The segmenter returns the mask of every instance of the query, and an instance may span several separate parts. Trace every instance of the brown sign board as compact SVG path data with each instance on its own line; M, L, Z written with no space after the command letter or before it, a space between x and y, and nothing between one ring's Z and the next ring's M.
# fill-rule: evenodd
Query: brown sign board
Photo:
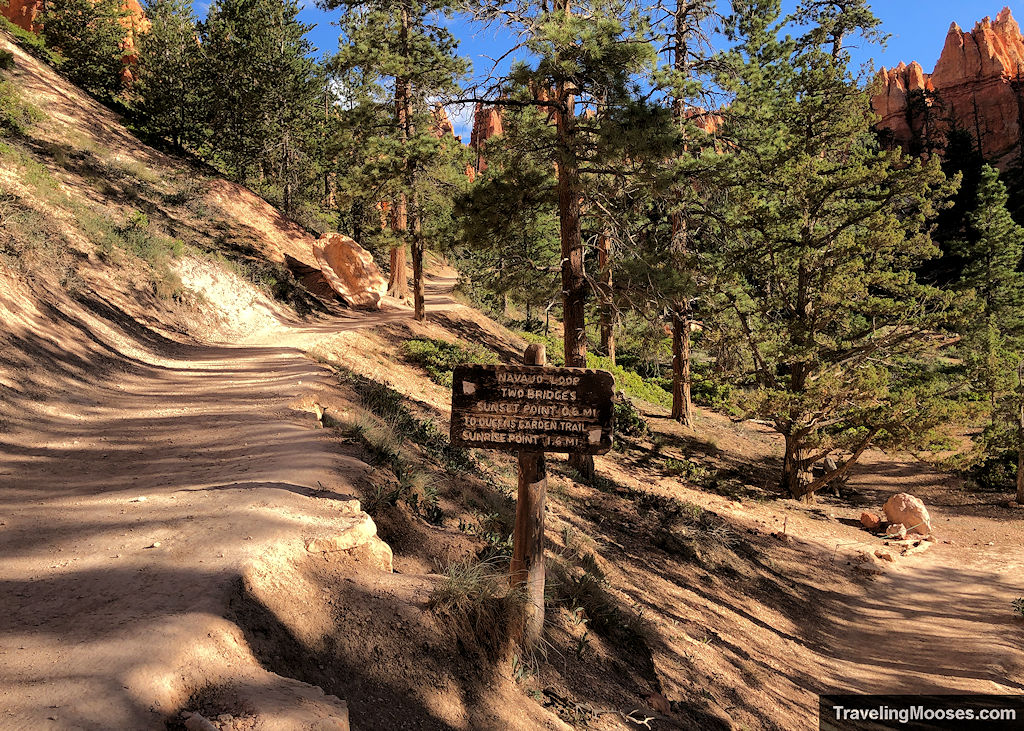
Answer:
M584 454L603 454L611 450L613 434L613 406L614 384L611 373L600 370L538 366L465 365L454 368L450 441L456 446L528 452L554 452Z

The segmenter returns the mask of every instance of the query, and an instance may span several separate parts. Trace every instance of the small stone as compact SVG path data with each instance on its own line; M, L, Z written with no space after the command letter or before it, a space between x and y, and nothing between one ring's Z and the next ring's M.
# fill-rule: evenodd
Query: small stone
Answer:
M879 516L871 512L862 512L860 519L861 524L868 530L874 530L878 529L881 523Z
M226 714L221 714L217 716L217 721L223 723L230 723L233 719L233 715L224 713Z
M888 551L882 549L878 549L873 553L876 557L882 560L890 562L895 562L895 556Z
M188 731L218 731L217 727L214 724L199 713L192 713L185 721L185 726Z
M892 523L887 528L885 534L890 537L895 537L901 540L906 538L907 530L905 526L901 523Z
M158 548L161 546L161 542L157 541L145 547L148 549Z
M905 548L902 553L903 556L907 556L923 552L927 550L931 547L931 543L922 541L915 545Z

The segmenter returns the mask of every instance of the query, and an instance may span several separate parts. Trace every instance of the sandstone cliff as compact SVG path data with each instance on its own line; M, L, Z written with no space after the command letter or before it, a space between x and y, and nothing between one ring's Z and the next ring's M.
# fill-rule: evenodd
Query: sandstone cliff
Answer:
M1024 38L1009 8L1005 8L993 20L987 17L977 23L971 32L962 31L955 22L950 26L942 53L932 73L927 74L917 62L879 71L877 92L872 96L872 108L881 118L877 126L895 143L913 152L927 150L930 144L937 144L940 149L946 133L953 128L963 129L976 140L981 139L981 149L985 158L1004 166L1021 150L1021 120L1024 107Z

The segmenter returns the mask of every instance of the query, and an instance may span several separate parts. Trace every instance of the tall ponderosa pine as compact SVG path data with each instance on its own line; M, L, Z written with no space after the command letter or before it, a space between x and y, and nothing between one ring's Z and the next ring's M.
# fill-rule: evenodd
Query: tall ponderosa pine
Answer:
M48 45L58 50L63 58L61 68L73 82L104 101L113 101L123 90L124 59L129 31L127 21L129 14L120 0L49 0L40 18L43 28L43 35Z
M714 3L709 0L677 0L658 6L661 13L660 31L665 40L663 52L668 58L667 68L662 71L662 82L666 88L674 119L686 148L678 151L681 155L692 154L704 143L704 136L697 126L704 112L700 107L706 94L699 77L707 74L712 61L710 36L715 15ZM688 240L692 223L686 216L687 208L683 202L690 197L693 180L689 175L683 175L668 198L670 209L670 242L663 261L674 271L661 280L668 285L666 308L670 314L673 361L672 396L672 417L686 426L692 426L691 371L691 339L693 303L698 291L692 266Z
M391 130L383 130L376 150L384 156L367 162L377 169L394 169L398 183L390 208L391 224L397 237L391 256L389 293L404 298L408 296L405 245L412 244L415 317L424 319L423 260L425 241L423 229L423 200L424 170L436 156L441 142L432 131L432 101L453 91L467 67L466 61L456 55L457 42L445 26L444 15L452 7L447 0L401 0L395 3L378 0L328 0L327 7L346 9L340 21L341 31L339 54L331 61L336 73L358 80L370 89L346 89L343 93L361 96L370 104L384 102L395 110Z
M585 268L583 220L587 210L588 177L625 174L665 156L670 116L647 102L639 80L650 73L657 53L651 43L649 22L635 4L602 0L539 2L483 2L477 9L482 18L502 23L520 37L535 61L517 64L494 92L493 103L506 106L534 105L548 112L556 135L550 150L550 161L555 164L561 248L562 313L565 365L585 368L587 347L586 306L590 287ZM570 461L585 477L593 473L593 458L570 454ZM524 88L532 90L532 99L520 100L504 98L509 90Z
M192 146L202 139L202 121L200 115L202 58L196 19L189 0L153 0L146 5L146 16L150 24L149 30L140 36L137 46L138 59L135 69L135 82L132 87L143 129L152 135L164 138L181 147Z
M811 13L805 7L790 19L796 27L812 29L800 38L782 37L777 0L741 0L729 25L730 36L741 43L724 58L729 70L717 80L734 98L724 113L719 154L707 156L715 173L709 177L706 215L716 235L702 243L701 271L717 297L715 332L729 339L740 357L735 375L747 388L747 412L769 421L785 440L782 487L794 497L806 496L847 472L872 441L884 436L897 443L928 426L936 387L930 376L928 355L936 349L934 331L942 323L951 296L918 281L913 269L939 252L929 237L929 222L951 191L935 160L924 163L881 148L872 132L873 117L867 95L848 71L849 56L835 36L875 24L852 2L854 16L845 18L843 3L816 3ZM847 455L842 464L811 481L811 467L837 450Z
M206 21L201 25L203 60L203 106L209 134L204 153L236 181L252 185L291 215L296 212L302 189L314 185L318 196L321 191L317 149L322 143L324 83L321 71L309 56L314 51L305 34L312 28L297 21L299 6L295 0L220 0L211 7Z
M1024 229L1014 222L1007 208L1008 195L996 169L986 164L982 169L975 207L967 216L967 237L953 247L964 263L959 285L975 293L973 317L967 318L962 347L964 362L978 389L987 396L990 408L991 428L1002 427L1000 416L1009 416L1014 424L1014 446L1018 454L1017 487L1019 501L1024 502L1024 275L1019 270L1024 252Z

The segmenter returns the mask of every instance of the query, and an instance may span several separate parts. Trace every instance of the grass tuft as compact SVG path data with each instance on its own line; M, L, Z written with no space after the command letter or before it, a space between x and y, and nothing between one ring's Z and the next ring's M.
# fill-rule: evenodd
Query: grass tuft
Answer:
M37 107L25 100L13 83L0 79L0 138L23 136L32 125L45 119L45 114Z
M449 564L444 570L439 581L431 592L428 604L435 613L449 624L464 648L478 651L488 660L494 662L508 656L515 641L521 637L524 613L528 600L523 588L509 588L507 568L508 563L506 558L495 558L485 561L466 561Z

